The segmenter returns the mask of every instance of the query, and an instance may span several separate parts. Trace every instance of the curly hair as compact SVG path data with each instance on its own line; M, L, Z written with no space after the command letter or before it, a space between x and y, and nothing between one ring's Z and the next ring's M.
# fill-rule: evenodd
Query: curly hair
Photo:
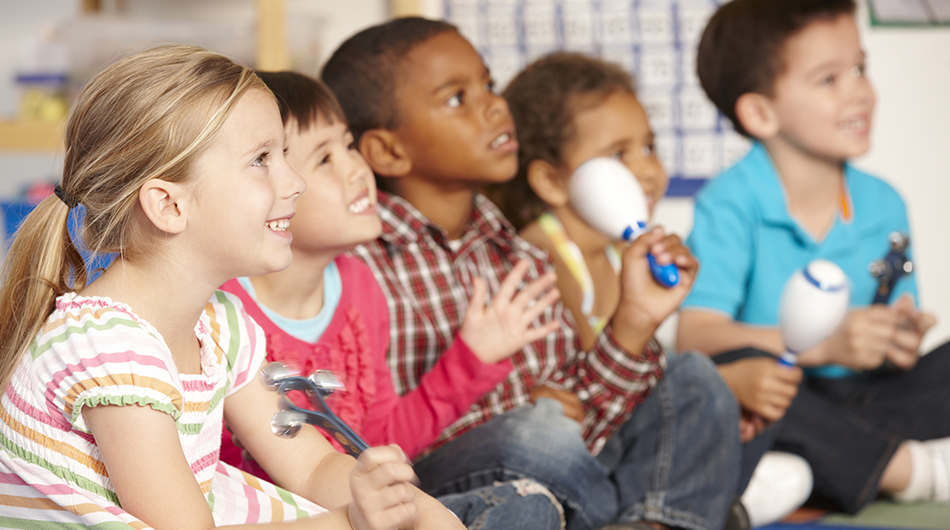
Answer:
M544 211L545 203L535 194L527 179L528 167L533 160L542 160L556 166L561 165L564 147L574 140L576 133L574 123L577 113L597 105L617 91L635 94L635 84L630 74L617 65L584 54L563 52L556 52L540 59L528 66L511 81L503 92L514 118L519 143L518 172L514 179L485 190L517 229L521 229Z

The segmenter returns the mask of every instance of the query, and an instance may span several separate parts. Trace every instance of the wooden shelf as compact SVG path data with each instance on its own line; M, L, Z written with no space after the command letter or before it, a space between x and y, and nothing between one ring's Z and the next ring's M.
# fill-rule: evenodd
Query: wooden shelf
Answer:
M257 38L257 68L264 70L282 70L290 67L290 60L287 45L285 0L256 0L256 8L258 17ZM15 152L41 152L50 153L62 151L61 123L34 123L9 120L0 120L0 153ZM421 0L390 0L390 9L394 16L421 15ZM100 6L100 0L82 0L84 13L98 13Z
M38 122L4 121L0 120L0 152L43 152L48 153L57 152L62 150L61 136L62 132L61 128L62 124L58 122Z

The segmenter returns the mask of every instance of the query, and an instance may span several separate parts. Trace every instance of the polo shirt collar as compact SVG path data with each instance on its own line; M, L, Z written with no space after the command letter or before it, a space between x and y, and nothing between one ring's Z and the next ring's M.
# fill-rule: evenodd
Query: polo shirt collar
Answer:
M763 219L767 222L775 225L787 227L795 232L801 240L817 244L812 235L805 231L790 214L786 193L770 155L761 143L756 140L746 158L749 175L748 182L756 196L758 196L766 206L761 213ZM848 195L848 205L852 210L851 217L854 217L851 192L852 175L856 171L849 163L844 162L844 177L845 191ZM840 209L833 225L826 237L825 241L834 236L842 224L848 224L851 220L842 220Z

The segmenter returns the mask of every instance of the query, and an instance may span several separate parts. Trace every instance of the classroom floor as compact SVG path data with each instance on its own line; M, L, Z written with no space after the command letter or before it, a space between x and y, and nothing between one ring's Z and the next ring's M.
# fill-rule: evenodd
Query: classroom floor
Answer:
M895 529L936 530L950 530L950 505L930 503L897 503L887 500L878 500L854 516L806 508L798 510L783 522L763 527L757 530L872 530Z

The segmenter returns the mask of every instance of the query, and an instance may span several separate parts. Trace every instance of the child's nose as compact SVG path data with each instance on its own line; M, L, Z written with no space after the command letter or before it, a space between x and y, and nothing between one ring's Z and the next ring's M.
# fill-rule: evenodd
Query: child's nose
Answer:
M349 167L346 171L346 175L347 181L354 183L366 180L373 181L373 174L371 169L358 150L350 150Z
M285 162L283 165L284 167L282 182L282 186L283 196L290 198L294 198L300 195L305 191L307 186L306 182L290 165Z
M498 117L499 116L510 116L510 110L507 101L501 95L491 92L487 95L489 99L487 109L487 115L489 119Z

